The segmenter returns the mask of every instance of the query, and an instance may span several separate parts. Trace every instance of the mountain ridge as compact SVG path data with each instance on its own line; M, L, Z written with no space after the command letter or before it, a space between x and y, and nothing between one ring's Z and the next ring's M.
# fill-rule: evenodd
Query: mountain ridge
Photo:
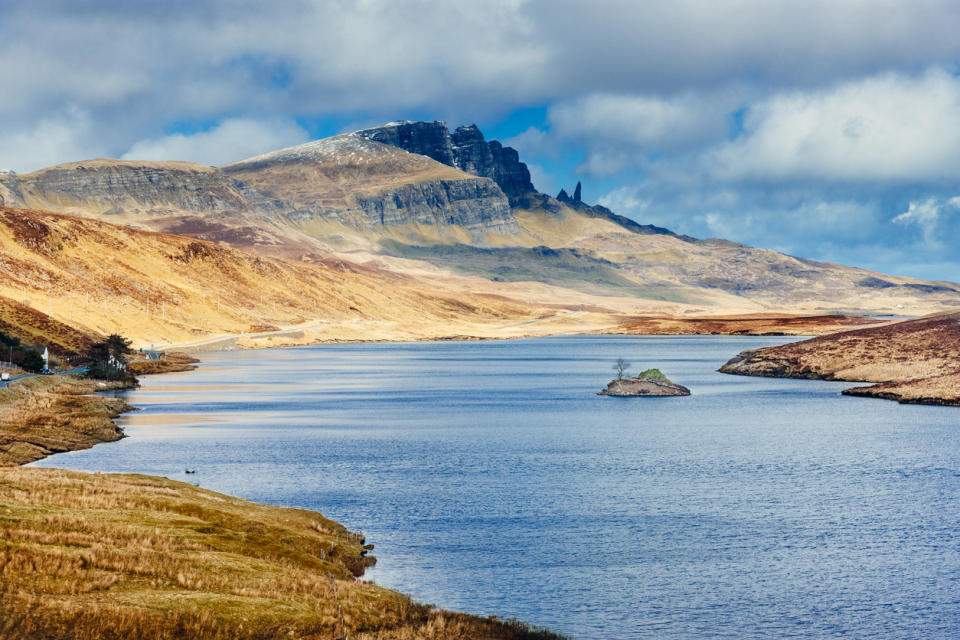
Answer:
M960 285L899 277L789 256L720 239L700 240L621 216L604 207L582 202L580 183L571 198L564 190L557 198L536 191L516 151L485 138L474 124L449 130L444 122L403 121L314 141L214 167L178 162L146 162L100 159L65 164L24 175L0 174L0 199L9 205L89 216L139 228L207 240L266 255L320 264L330 260L377 264L381 270L418 277L436 268L447 278L482 278L493 285L542 283L582 294L621 297L615 307L630 307L631 301L652 300L702 307L698 311L737 312L788 311L817 314L841 311L919 315L960 306Z

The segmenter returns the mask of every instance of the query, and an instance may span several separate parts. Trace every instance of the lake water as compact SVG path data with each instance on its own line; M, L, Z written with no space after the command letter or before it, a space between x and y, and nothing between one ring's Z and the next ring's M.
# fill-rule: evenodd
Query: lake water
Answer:
M261 502L314 509L366 535L380 561L365 577L444 608L523 619L580 638L956 638L960 627L960 409L915 406L839 396L843 383L737 377L715 373L718 366L742 349L786 342L787 338L695 337L567 337L517 341L334 345L292 349L206 354L200 371L143 378L143 387L128 397L144 410L128 419L128 439L46 459L39 466L158 474ZM635 364L631 370L656 366L694 393L688 398L610 398L595 395L613 375L612 364L620 356Z

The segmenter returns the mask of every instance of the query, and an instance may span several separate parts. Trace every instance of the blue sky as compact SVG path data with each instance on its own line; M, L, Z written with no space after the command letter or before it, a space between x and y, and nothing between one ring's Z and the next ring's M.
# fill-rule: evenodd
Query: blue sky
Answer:
M519 148L539 188L552 194L583 180L584 198L636 219L699 237L720 237L806 257L928 278L960 281L960 79L960 4L952 0L867 0L617 2L396 0L319 1L173 0L163 3L0 0L0 166L23 172L92 156L189 160L215 165L316 138L400 119L442 119L452 126L476 122L486 134Z

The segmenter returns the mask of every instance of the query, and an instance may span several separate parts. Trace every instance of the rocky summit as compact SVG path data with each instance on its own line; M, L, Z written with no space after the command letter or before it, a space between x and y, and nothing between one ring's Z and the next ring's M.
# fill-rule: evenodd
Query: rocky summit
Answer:
M459 127L451 132L444 121L420 122L403 121L390 123L384 126L358 131L357 135L379 142L400 148L412 153L424 155L449 166L455 167L469 174L493 179L510 199L536 192L527 166L519 160L519 153L511 147L505 147L497 141L486 141L481 131L473 124Z

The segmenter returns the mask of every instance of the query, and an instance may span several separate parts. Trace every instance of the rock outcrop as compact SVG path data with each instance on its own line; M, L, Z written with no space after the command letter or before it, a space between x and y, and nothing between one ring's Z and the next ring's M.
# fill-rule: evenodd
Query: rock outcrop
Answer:
M573 197L562 187L551 206L550 197L541 194L540 202L535 202L535 198L528 196L523 197L522 208L530 208L541 207L546 209L559 208L557 203L561 203L589 217L610 221L634 233L645 235L669 235L688 242L693 242L697 240L689 236L678 234L668 229L653 225L642 225L631 219L615 213L602 205L588 205L582 201L582 183L578 181L575 188Z
M409 224L446 225L458 225L472 232L490 232L508 234L518 232L518 227L507 200L501 190L490 179L466 179L462 180L439 180L410 184L371 195L355 194L354 201L363 214L364 226L393 226ZM342 220L347 216L339 215Z
M625 397L652 397L675 396L691 396L690 390L683 386L667 381L651 379L633 378L624 378L611 381L606 388L598 393L598 395Z
M451 133L443 121L423 122L403 121L357 132L362 137L400 148L412 153L420 154L473 175L493 179L508 197L513 198L535 192L528 168L521 162L517 151L496 141L486 141L481 131L474 125L461 126Z
M96 159L60 165L23 175L8 174L0 176L0 195L7 206L55 210L81 210L106 215L127 213L140 214L183 212L209 213L214 212L275 212L281 208L254 190L211 167L187 162L157 162Z

